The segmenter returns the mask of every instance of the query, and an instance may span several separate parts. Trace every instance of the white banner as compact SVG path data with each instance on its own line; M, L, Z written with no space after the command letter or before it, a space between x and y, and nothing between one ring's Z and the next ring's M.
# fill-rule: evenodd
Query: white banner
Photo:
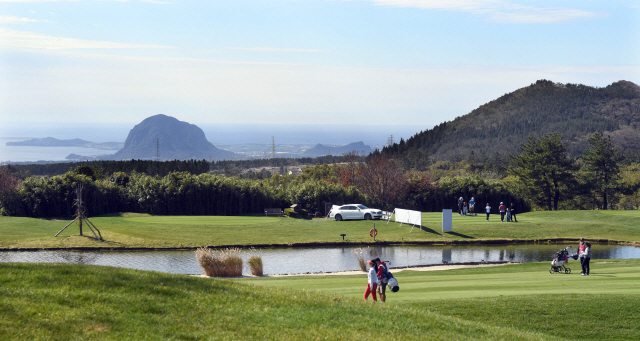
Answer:
M415 226L422 226L422 214L420 211L404 210L406 209L395 208L395 221L402 223L411 224Z

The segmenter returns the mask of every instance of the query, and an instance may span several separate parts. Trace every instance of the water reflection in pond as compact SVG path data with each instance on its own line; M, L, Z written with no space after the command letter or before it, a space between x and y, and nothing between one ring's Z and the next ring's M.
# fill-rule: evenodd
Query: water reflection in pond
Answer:
M258 251L263 261L265 274L276 274L316 272L332 272L358 269L357 259L353 254L361 250L365 259L378 257L389 262L392 267L464 262L497 261L527 262L550 261L557 250L569 244L533 245L514 245L452 246L407 247L395 246L389 247L353 248L355 247L264 249ZM113 266L181 274L201 274L202 270L197 263L194 251L18 251L0 252L0 262L65 263ZM640 258L640 248L630 246L608 245L597 245L593 244L592 259L619 259ZM243 254L244 260L248 258L248 252Z

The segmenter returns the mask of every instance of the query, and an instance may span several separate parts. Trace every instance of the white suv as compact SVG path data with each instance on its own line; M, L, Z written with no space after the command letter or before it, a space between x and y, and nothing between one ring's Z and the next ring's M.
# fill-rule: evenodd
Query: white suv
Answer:
M347 205L339 206L334 206L330 212L330 217L338 221L346 220L351 219L365 219L363 220L380 219L382 216L382 211L377 209L372 209L360 204L351 204Z

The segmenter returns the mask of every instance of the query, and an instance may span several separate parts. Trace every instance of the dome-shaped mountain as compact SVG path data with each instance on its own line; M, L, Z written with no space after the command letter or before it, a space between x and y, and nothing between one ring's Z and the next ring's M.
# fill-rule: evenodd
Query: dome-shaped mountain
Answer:
M234 158L234 153L216 148L207 140L203 131L195 125L180 121L173 117L160 114L146 118L131 130L126 140L123 148L110 158L118 160L129 159L154 159L159 149L159 160L213 159L217 160Z

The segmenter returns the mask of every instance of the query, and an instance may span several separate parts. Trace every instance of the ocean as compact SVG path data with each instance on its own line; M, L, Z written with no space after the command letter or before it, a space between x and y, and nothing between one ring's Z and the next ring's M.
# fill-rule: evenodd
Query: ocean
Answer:
M271 145L272 137L276 145L312 145L319 144L339 146L361 141L375 149L386 145L390 137L397 143L401 138L406 139L423 130L430 128L430 126L384 125L262 125L240 124L197 124L204 132L207 139L215 145ZM15 127L8 129L0 129L0 163L19 162L52 161L64 161L67 156L72 153L85 156L112 154L117 151L87 148L67 147L51 147L7 146L5 142L27 140L33 138L53 137L59 139L69 139L78 138L93 142L124 142L129 131L135 124L97 124L93 123L58 126L53 125L49 126Z

